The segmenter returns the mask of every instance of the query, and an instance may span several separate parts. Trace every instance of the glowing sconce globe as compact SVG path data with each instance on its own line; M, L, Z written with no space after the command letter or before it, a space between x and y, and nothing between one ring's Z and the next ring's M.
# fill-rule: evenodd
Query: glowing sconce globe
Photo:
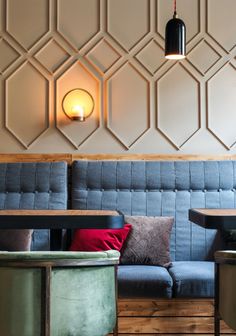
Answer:
M85 121L92 113L94 109L94 100L91 94L87 91L83 89L79 88L69 91L64 97L62 103L62 107L65 114L72 120L81 121Z

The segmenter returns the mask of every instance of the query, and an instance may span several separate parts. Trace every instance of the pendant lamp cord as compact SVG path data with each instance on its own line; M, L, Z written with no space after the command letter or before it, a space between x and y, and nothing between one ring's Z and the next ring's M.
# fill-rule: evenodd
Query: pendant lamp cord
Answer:
M174 17L178 16L177 15L177 9L176 0L174 0Z

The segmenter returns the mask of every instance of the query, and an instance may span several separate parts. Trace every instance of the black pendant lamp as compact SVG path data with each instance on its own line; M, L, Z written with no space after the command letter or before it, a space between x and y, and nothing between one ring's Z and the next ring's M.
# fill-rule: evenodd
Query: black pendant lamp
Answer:
M186 28L184 22L180 19L178 17L176 9L176 0L174 0L174 14L172 19L167 22L165 33L165 58L175 60L179 60L185 58L186 54Z

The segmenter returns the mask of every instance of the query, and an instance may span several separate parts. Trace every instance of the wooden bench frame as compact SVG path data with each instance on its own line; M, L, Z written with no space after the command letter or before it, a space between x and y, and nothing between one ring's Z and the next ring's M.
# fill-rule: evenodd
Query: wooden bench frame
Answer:
M153 299L136 299L119 299L118 306L118 315L119 335L126 336L142 335L151 336L157 335L162 336L184 335L187 336L191 335L200 336L214 334L214 299ZM188 161L227 160L236 160L236 155L220 155L216 156L212 155L187 155L143 154L56 154L5 154L0 154L0 162L28 162L51 161L66 161L70 166L74 160L125 160L162 161L171 161L184 160ZM221 320L221 334L236 334L233 330L229 329Z

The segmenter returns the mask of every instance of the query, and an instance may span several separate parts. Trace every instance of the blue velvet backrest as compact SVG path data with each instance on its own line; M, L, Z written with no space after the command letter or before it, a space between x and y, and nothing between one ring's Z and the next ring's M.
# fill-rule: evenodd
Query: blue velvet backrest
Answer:
M67 209L67 164L64 162L39 162L37 163L0 163L0 209ZM49 235L48 230L35 230L33 235L32 248L34 250L45 250L49 249Z
M175 220L171 238L171 250L172 260L212 260L214 251L222 247L221 239L215 230L206 230L188 221L188 208L236 208L236 161L173 161L169 162L133 161L74 161L72 168L72 209L118 209L125 214L134 215L161 216L174 216Z

